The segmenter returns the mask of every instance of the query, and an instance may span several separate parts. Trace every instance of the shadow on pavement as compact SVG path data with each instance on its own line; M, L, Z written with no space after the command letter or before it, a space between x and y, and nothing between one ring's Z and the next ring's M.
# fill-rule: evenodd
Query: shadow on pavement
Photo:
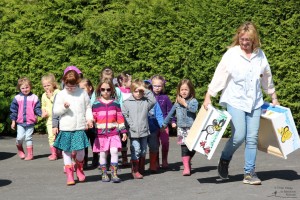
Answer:
M176 162L174 163L169 163L169 169L167 170L172 171L180 171L180 167L183 165L182 162Z
M191 173L204 172L208 172L212 170L216 170L217 168L217 166L204 166L206 167L202 167L194 168L194 170L192 166Z
M256 172L258 177L263 181L269 180L272 179L278 179L291 181L298 180L300 179L300 175L298 175L296 171L292 170L274 170L272 171L264 171ZM211 177L200 179L197 180L201 183L213 183L217 184L224 183L240 181L244 180L243 179L243 174L236 174L238 175L230 176L229 174L229 179L225 180L220 179L218 176Z
M4 180L6 179L2 180L4 179L0 179L0 187L6 186L12 183L12 181L10 180Z
M16 155L16 153L6 152L0 152L0 160L3 160L8 159Z
M291 181L298 180L300 179L300 175L298 175L296 171L292 170L275 170L271 171L263 171L257 172L258 177L263 181L271 179L278 179Z
M51 154L49 152L49 154L35 155L34 154L34 159L38 159L47 157Z

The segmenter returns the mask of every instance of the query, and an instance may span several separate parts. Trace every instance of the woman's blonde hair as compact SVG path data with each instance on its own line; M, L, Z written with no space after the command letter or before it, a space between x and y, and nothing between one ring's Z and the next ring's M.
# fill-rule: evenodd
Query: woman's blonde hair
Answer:
M235 47L234 46L240 45L240 39L239 41L240 36L246 33L249 35L251 40L253 44L252 48L253 50L254 51L261 46L260 40L257 28L256 27L253 22L245 22L237 29L236 33L233 38L232 41L233 41L231 45L227 48Z
M41 82L45 81L49 81L53 87L54 90L59 88L58 83L56 81L55 76L51 73L45 75L41 78Z

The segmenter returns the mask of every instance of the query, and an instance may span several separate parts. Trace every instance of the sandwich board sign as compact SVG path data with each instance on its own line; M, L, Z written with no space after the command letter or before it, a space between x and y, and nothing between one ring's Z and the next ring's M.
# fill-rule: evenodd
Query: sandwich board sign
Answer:
M202 106L187 136L185 143L189 150L194 150L206 156L209 161L211 159L225 131L227 126L231 119L230 114L226 111L222 111L217 109L210 105L209 105L207 110Z
M282 158L287 159L287 155L300 148L300 141L297 129L291 112L289 108L281 106L273 106L272 104L265 102L262 107L262 112L260 120L260 125L258 137L258 149L262 151Z

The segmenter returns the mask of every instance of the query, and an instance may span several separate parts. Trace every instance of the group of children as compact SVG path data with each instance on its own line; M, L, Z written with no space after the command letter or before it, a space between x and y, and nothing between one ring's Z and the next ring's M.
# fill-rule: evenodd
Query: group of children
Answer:
M87 166L88 147L92 146L93 156L92 166L98 166L102 173L102 181L118 183L122 180L117 176L118 170L118 152L121 151L122 165L125 166L129 164L127 158L127 142L129 137L130 144L132 176L136 179L142 179L145 169L145 159L147 151L149 145L150 171L155 174L160 166L159 160L159 146L162 145L162 168L168 168L169 135L168 124L172 122L172 128L177 127L178 143L181 147L182 155L182 161L184 166L183 175L186 176L190 175L190 162L196 151L189 151L185 144L185 139L194 120L198 109L198 103L195 97L194 87L190 80L181 80L177 87L176 101L173 105L165 91L165 79L159 75L155 75L149 80L133 80L130 74L123 72L114 80L114 73L110 67L106 67L100 72L99 83L95 89L89 80L83 77L82 73L76 66L68 66L64 72L60 91L53 74L48 74L42 77L42 85L45 91L40 105L38 97L31 92L32 84L28 78L22 78L18 80L17 89L21 92L14 97L10 108L11 112L12 130L17 126L17 132L16 145L20 159L33 160L33 152L32 133L38 116L45 117L51 154L48 160L55 160L62 157L64 162L64 168L67 178L67 185L74 185L74 170L80 183L86 180L83 168ZM23 148L23 140L26 144L27 152L26 157ZM111 171L111 179L107 174L109 166Z

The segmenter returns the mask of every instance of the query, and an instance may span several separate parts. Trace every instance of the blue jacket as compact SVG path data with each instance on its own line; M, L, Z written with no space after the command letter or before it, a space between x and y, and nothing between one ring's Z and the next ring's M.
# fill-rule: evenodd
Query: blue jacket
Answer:
M188 100L186 100L187 106L188 107L185 107L180 104L176 102L173 106L171 110L168 114L163 123L163 125L165 128L170 121L173 115L174 117L176 111L177 123L177 127L186 128L190 128L192 125L196 117L196 113L198 109L198 101L194 98Z
M149 112L148 115L148 119L150 134L155 132L162 127L163 121L164 120L162 111L158 103L158 101L154 106Z

